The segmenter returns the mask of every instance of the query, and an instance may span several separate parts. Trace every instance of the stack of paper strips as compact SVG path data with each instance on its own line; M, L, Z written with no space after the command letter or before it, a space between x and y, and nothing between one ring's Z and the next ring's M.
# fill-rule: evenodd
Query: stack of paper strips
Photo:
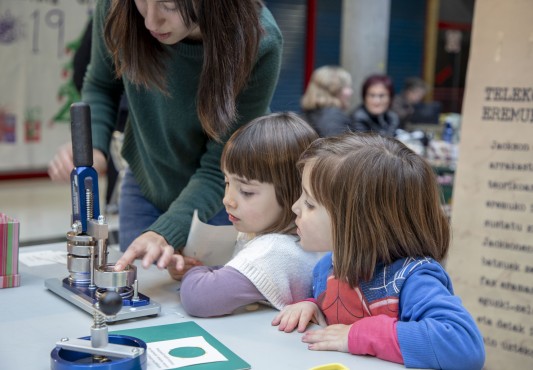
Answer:
M9 217L3 213L0 213L0 288L18 287L20 284L20 275L18 274L19 238L19 222L16 220Z

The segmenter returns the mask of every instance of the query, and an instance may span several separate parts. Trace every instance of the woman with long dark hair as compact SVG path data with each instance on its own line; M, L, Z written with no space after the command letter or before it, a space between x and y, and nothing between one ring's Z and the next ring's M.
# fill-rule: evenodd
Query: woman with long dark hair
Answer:
M136 258L143 258L143 266L147 267L156 261L159 268L163 268L173 261L180 261L177 269L183 269L183 259L173 259L174 253L182 248L186 241L194 209L198 209L199 218L206 221L223 208L224 181L220 168L220 157L224 143L234 130L243 124L267 112L278 78L281 60L282 36L272 15L260 0L134 0L100 0L95 7L91 61L85 79L81 99L91 106L94 167L100 173L104 173L120 95L125 91L129 105L129 118L125 128L122 154L129 167L123 181L119 206L119 234L121 249L126 253L115 263L117 271ZM61 148L48 167L52 180L67 180L73 167L71 146L67 144ZM195 260L186 258L186 264L196 264Z

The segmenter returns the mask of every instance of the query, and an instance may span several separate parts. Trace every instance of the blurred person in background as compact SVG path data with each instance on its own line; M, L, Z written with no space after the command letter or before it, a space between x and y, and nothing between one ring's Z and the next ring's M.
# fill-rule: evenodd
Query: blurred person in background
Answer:
M373 74L366 78L362 86L361 95L363 103L356 108L351 116L352 121L350 127L352 131L367 132L376 132L384 136L394 137L397 129L399 128L400 122L398 115L391 110L391 105L394 94L393 82L389 76L377 74Z
M349 72L338 66L324 66L315 70L312 75L306 90L301 100L301 104L302 112L301 117L309 123L317 132L322 137L338 135L349 130L350 119L347 112L350 106L353 93L352 82L352 78Z
M405 129L407 122L408 124L415 110L415 105L420 104L428 91L428 86L425 81L418 77L408 77L404 83L404 89L398 94L394 96L391 108L399 117L400 121L400 128Z

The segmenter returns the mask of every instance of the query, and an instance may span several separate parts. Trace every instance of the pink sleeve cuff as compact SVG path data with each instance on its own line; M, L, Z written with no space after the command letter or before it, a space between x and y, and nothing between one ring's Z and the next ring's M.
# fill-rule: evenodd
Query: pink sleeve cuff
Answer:
M404 364L399 345L396 328L397 318L393 318L385 315L379 315L364 318L352 324L349 332L348 341L348 346L350 353L358 355L371 355L389 361Z

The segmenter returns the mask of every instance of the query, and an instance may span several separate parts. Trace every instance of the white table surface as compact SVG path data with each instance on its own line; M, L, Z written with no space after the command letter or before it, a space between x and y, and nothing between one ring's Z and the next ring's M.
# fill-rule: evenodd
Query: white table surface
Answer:
M356 356L345 353L310 351L300 339L302 334L294 332L289 334L281 332L270 324L277 311L263 306L254 311L243 310L232 315L218 318L200 319L188 316L180 305L178 291L179 283L171 279L166 271L161 271L154 266L146 270L138 266L139 291L161 305L161 313L156 317L149 317L117 322L109 325L109 331L144 327L190 321L196 322L235 353L249 363L253 369L309 369L315 366L331 363L340 363L351 369L400 369L404 366L365 356ZM92 316L44 287L44 280L50 278L62 279L68 275L66 264L57 263L30 267L20 262L21 286L14 288L0 289L0 370L41 370L50 369L50 353L62 337L76 338L90 335ZM20 248L20 254L51 250L56 251L66 251L66 242L32 247ZM110 254L116 253L116 248L110 248Z

